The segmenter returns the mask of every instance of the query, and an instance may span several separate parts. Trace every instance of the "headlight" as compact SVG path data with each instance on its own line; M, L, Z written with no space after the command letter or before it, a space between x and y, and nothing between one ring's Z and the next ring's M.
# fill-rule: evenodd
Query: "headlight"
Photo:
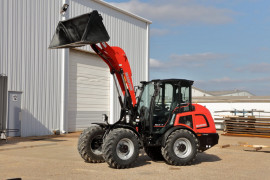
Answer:
M131 118L131 116L130 115L126 115L126 123L129 123Z
M103 121L108 123L108 116L106 114L102 114L102 119Z

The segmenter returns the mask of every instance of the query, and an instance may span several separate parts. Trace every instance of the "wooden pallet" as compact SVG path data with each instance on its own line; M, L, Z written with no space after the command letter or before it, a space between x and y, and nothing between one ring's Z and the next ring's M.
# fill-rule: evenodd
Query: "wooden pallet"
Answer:
M233 116L231 117L225 117L223 118L225 127L224 129L225 135L249 136L264 137L270 137L270 118L265 118L245 117L237 117Z

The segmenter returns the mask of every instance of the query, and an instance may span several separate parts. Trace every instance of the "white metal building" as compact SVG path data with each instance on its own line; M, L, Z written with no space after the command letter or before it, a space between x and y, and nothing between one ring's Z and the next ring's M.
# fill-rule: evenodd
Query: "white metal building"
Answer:
M199 97L210 96L214 96L212 95L206 91L203 90L195 87L193 85L192 90L192 96L195 97Z
M51 134L53 130L58 129L62 132L75 131L89 126L91 122L101 121L101 114L108 113L111 122L116 120L119 116L120 109L116 91L111 77L107 65L90 50L90 47L86 47L75 50L64 49L58 50L49 50L48 47L57 25L59 21L96 10L102 15L103 21L111 38L108 43L113 46L118 46L124 49L129 59L133 74L133 79L134 85L138 85L140 81L148 80L149 42L149 26L151 22L145 19L120 9L100 0L1 0L0 3L0 74L5 74L8 78L8 88L9 94L12 92L21 96L21 114L19 115L20 127L20 136L31 136ZM70 5L64 16L60 14L60 10L64 3ZM12 94L13 101L18 99ZM9 115L7 121L13 121ZM11 102L12 98L7 101Z
M201 89L194 87L192 87L192 95L195 97L199 97L216 96L253 96L255 95L247 91L243 90L237 90L237 89L229 91L205 91Z
M244 116L266 117L270 117L270 96L206 96L204 97L194 97L193 99L193 103L197 103L202 105L209 109L212 115L215 120L217 130L218 129L223 129L223 126L220 124L223 124L223 120L217 120L220 118L224 116L233 115L242 116L246 115ZM245 113L248 112L250 113Z

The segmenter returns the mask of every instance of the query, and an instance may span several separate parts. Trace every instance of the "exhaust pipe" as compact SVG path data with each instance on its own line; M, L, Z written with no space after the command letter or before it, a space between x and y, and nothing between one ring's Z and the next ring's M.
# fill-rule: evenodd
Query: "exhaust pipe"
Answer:
M99 12L95 10L90 13L85 14L63 21L59 22L54 35L49 46L50 49L69 48L80 47L89 44L95 44L109 41L110 38L104 25L102 21L103 20L102 16L98 13Z

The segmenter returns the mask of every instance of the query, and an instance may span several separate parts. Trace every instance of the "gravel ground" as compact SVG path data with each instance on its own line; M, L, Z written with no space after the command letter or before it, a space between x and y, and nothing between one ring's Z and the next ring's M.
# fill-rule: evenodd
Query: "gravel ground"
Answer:
M220 136L219 144L203 153L199 153L194 164L190 166L171 166L162 161L156 162L151 161L149 157L142 152L136 162L135 167L120 170L109 168L107 163L93 164L85 163L77 152L77 142L79 133L72 133L67 135L23 138L17 138L9 139L8 144L0 140L0 179L20 178L25 179L85 179L129 179L133 180L152 179L240 179L270 179L270 148L266 147L257 151L253 148L243 146L243 144L270 146L270 139L262 138ZM222 148L220 146L230 144L230 147Z

